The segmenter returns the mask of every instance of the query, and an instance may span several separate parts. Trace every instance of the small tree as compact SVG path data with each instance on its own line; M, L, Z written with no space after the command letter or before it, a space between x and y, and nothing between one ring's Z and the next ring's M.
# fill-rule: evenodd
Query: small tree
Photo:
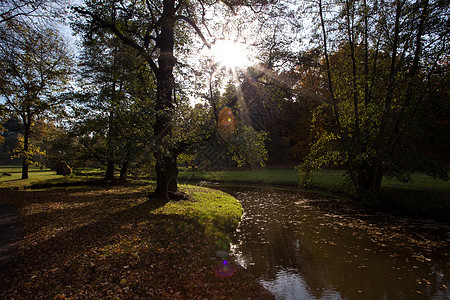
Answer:
M317 11L321 39L320 43L323 55L322 61L324 82L327 89L325 93L329 100L325 105L334 116L334 126L320 133L301 169L302 174L310 174L311 169L333 164L345 166L352 182L360 198L370 202L380 189L383 176L394 176L403 181L408 181L412 172L421 172L444 179L448 178L446 167L419 149L419 145L423 131L418 112L426 109L425 102L434 94L432 86L436 78L436 70L443 68L443 62L448 52L449 31L444 29L448 21L447 9L441 1L425 0L411 1L394 0L381 3L374 1L324 1L313 2Z
M9 32L14 37L13 42L4 42L0 44L0 96L10 114L18 116L23 124L22 171L22 179L28 179L28 168L30 156L30 135L36 118L45 114L61 112L62 106L65 101L64 93L68 85L73 66L72 59L67 50L67 46L55 30L48 28L41 28L37 29L22 25Z

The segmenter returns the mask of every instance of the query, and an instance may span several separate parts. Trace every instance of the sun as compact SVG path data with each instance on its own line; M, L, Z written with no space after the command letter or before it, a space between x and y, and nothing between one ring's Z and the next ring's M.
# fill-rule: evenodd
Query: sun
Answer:
M232 41L230 40L217 40L211 47L211 54L214 61L228 68L245 68L251 64L249 47L246 44Z

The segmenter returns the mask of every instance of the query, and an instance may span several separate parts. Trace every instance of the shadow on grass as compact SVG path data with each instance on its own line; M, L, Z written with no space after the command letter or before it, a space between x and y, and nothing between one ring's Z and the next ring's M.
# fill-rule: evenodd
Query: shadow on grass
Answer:
M28 226L26 230L26 239L21 248L21 254L12 277L3 278L10 288L20 292L20 296L41 297L49 297L62 291L69 294L77 293L81 290L86 290L90 296L109 297L110 293L117 294L124 288L123 278L127 278L127 286L133 290L135 294L149 296L161 294L167 286L180 291L191 291L188 286L190 275L200 276L196 267L198 262L192 254L204 251L204 243L198 242L207 240L203 226L195 220L179 215L165 215L152 213L158 208L163 206L165 202L148 199L146 190L128 192L119 188L109 189L57 191L29 192L21 191L8 191L9 195L24 215L25 222ZM148 274L148 277L134 278L134 274Z
M111 184L107 182L100 178L78 178L64 177L62 178L42 180L29 186L30 189L40 189L51 188L68 187L91 186L106 186Z

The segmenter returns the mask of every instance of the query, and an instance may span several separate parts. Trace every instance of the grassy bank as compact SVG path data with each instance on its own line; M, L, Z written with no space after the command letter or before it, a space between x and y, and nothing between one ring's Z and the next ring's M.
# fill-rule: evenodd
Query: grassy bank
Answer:
M450 181L444 181L421 174L413 174L411 183L403 183L393 178L384 178L381 191L375 208L387 212L413 217L422 217L450 221ZM223 184L279 185L297 187L299 178L296 169L269 169L221 171L191 171L181 170L179 176L179 183L197 183L201 181L217 182ZM66 177L54 175L52 171L44 169L32 168L29 179L20 181L20 166L0 166L0 175L8 171L12 176L0 176L0 188L24 188L35 187L46 188L53 186L95 185L99 183L99 177L76 176ZM344 183L344 170L322 170L313 176L313 180L310 188L345 195L352 191L352 186Z
M282 184L294 186L298 186L299 178L298 171L294 169L257 169L253 170L210 171L201 171L181 170L179 176L180 182L189 182L203 180L207 181L230 182L240 182L260 184ZM381 185L384 187L413 190L428 189L450 189L450 181L445 181L433 178L423 174L412 174L412 182L407 183L403 183L394 178L385 177ZM332 190L343 189L345 171L341 170L333 170L325 169L317 172L313 177L311 186L321 188Z
M270 184L297 185L299 180L298 172L294 169L257 169L253 170L243 170L221 171L185 171L181 170L179 176L179 182L189 182L203 180L207 181L230 182L241 182L259 184Z
M107 185L64 189L36 190L2 190L2 200L16 207L24 223L24 237L18 244L18 255L11 272L0 275L0 298L30 299L35 298L58 298L165 299L201 299L205 298L226 299L271 299L272 297L245 272L235 265L224 260L223 251L226 247L226 232L236 227L242 212L240 204L231 196L211 189L183 185L182 189L191 199L165 203L148 201L148 195L154 186L129 184L124 186Z
M382 182L382 186L377 203L374 203L374 208L387 212L406 216L430 218L446 221L450 221L450 182L432 178L422 174L413 174L411 183L403 183L394 178L385 177ZM297 187L299 179L296 169L258 169L256 170L234 171L184 171L180 172L180 181L185 182L190 182L207 181L234 184L250 184L285 185ZM312 182L309 188L323 190L342 195L348 194L352 194L352 186L345 182L345 172L341 170L322 170L313 176Z

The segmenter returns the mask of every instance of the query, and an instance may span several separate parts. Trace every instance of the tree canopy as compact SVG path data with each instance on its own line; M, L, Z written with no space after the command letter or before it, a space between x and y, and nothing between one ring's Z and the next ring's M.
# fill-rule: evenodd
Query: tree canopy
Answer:
M72 29L80 38L76 66L48 16L63 13L60 1L3 1L0 12L1 45L1 111L19 116L23 132L24 167L30 156L28 137L35 122L60 110L71 112L60 127L73 146L105 168L105 179L112 180L118 170L123 181L131 170L153 164L157 183L153 196L168 199L177 193L178 157L199 164L221 166L263 165L267 162L296 161L305 184L314 170L324 167L345 168L359 198L369 200L376 196L384 176L393 176L407 182L414 171L447 179L448 125L448 70L449 8L443 0L391 0L382 2L367 0L314 0L297 3L286 0L270 1L204 1L164 0L160 1L90 0L79 2L71 10ZM70 76L76 68L78 77L72 81ZM69 87L74 87L69 98L66 93Z
M447 178L446 168L430 155L419 150L421 137L424 133L424 129L418 117L418 113L429 100L434 88L431 84L437 70L447 68L444 62L448 53L448 30L444 29L448 21L447 8L442 1L419 0L415 2L403 1L391 1L381 5L377 2L365 1L361 2L347 1L340 2L324 1L314 2L310 8L317 13L321 39L320 46L322 54L320 58L326 85L326 94L329 100L326 104L333 112L335 122L334 127L322 132L313 146L310 154L301 169L305 175L311 173L307 171L324 165L345 165L359 195L364 198L371 198L378 190L384 175L394 176L407 182L410 173L418 171L443 178Z
M21 149L21 155L23 159L22 179L28 178L28 167L32 154L29 140L33 125L40 118L44 118L50 114L60 113L67 98L66 94L71 76L73 65L72 55L67 51L66 45L54 29L46 27L38 29L34 27L20 26L8 32L14 38L0 43L0 92L7 111L7 115L20 117L23 127L23 139Z

